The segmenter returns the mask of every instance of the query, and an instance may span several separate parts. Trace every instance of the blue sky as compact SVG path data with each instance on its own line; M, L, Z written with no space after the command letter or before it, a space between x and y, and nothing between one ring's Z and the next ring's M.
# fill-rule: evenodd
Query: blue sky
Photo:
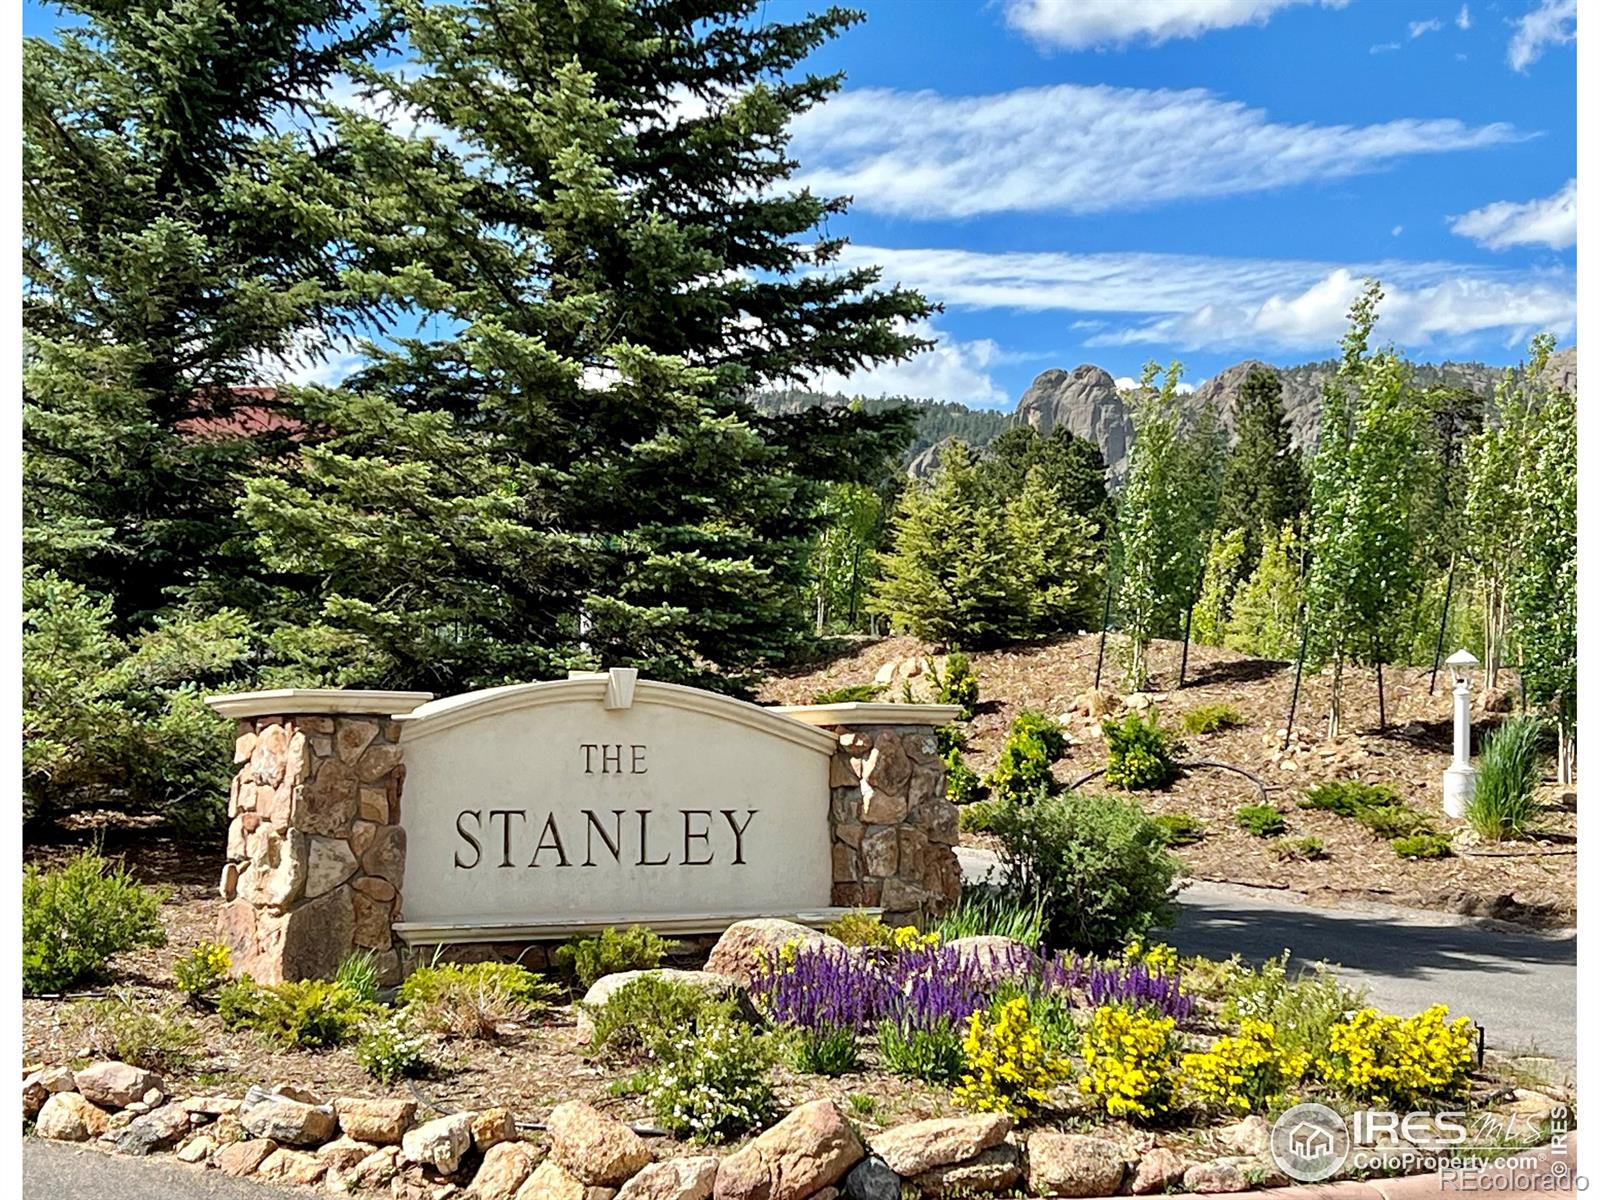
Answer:
M1575 322L1576 0L981 0L855 0L869 18L813 57L813 68L847 72L842 95L798 123L793 151L809 184L856 197L853 212L829 228L852 238L851 260L883 264L886 278L919 287L947 308L930 323L939 347L913 362L816 382L838 390L908 394L1010 408L1037 372L1092 361L1119 377L1136 377L1143 361L1182 359L1192 383L1248 355L1286 364L1331 356L1360 278L1376 273L1390 294L1379 331L1418 358L1515 362L1532 333L1548 328L1570 342ZM24 30L48 34L57 17L29 0ZM766 0L766 15L783 19L815 6L799 0Z

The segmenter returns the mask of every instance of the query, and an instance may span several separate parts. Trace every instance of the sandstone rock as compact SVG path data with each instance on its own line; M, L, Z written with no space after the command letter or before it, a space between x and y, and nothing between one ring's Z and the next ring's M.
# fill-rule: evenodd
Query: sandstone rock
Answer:
M1182 1181L1185 1191L1207 1194L1246 1191L1252 1184L1235 1160L1229 1159L1220 1159L1210 1162L1192 1165L1185 1170Z
M1079 714L1091 720L1098 721L1114 710L1121 703L1115 694L1105 689L1090 689L1074 697L1069 707L1071 713Z
M652 1161L652 1154L645 1141L621 1122L580 1101L570 1101L554 1108L546 1119L546 1129L550 1139L550 1160L587 1186L617 1187Z
M895 874L898 868L898 826L869 830L864 836L861 849L862 861L868 875L882 878Z
M240 1100L224 1096L200 1096L187 1097L177 1102L187 1111L210 1117L218 1117L238 1113L241 1106Z
M843 1183L843 1193L851 1200L900 1200L902 1179L880 1159L870 1156L865 1158L846 1174Z
M24 1079L22 1086L22 1102L23 1116L25 1120L33 1120L52 1093L41 1083L39 1072L34 1072Z
M389 948L393 940L392 927L392 907L390 903L376 900L364 892L357 891L352 894L352 940L356 946L376 950Z
M1133 1194L1141 1195L1168 1192L1181 1183L1187 1165L1183 1159L1172 1150L1159 1147L1146 1152L1140 1159L1131 1184Z
M321 761L314 776L304 788L301 809L296 823L308 833L338 838L346 837L359 808L359 783L353 768L336 757Z
M1028 1140L1028 1185L1035 1193L1072 1197L1102 1196L1114 1193L1122 1181L1126 1166L1120 1149L1115 1143L1091 1136L1044 1131L1033 1134Z
M892 1128L871 1138L869 1149L894 1171L903 1176L919 1175L936 1167L965 1161L999 1144L1011 1130L1013 1120L1005 1114L979 1114L919 1121Z
M321 837L310 837L304 893L308 899L324 895L350 878L358 868L357 857L344 840Z
M504 1141L489 1148L473 1180L469 1193L476 1200L511 1200L532 1172L538 1161L532 1147L522 1142Z
M281 1148L272 1152L257 1168L256 1176L263 1180L302 1186L309 1186L319 1181L328 1171L330 1165L315 1154L307 1151Z
M288 1081L279 1080L264 1088L253 1088L247 1091L242 1107L247 1108L268 1099L284 1098L315 1106L324 1104L322 1096L313 1090Z
M135 1156L144 1156L158 1149L162 1149L176 1144L190 1129L191 1115L180 1106L172 1103L137 1117L123 1130L116 1140L115 1149L119 1153ZM198 1122L201 1118L196 1115L193 1119Z
M1008 978L1035 964L1037 957L1030 948L1018 940L998 935L978 935L953 939L947 945L962 967L980 972L990 978Z
M256 974L257 979L312 978L330 978L353 947L353 893L350 887L342 886L327 894L301 903L285 916L276 919L257 917L257 961L268 974Z
M492 1107L479 1112L474 1116L471 1127L472 1144L478 1151L483 1152L498 1144L515 1140L518 1135L512 1111L503 1107Z
M268 1138L286 1146L315 1146L330 1140L335 1136L337 1122L331 1106L318 1106L280 1097L258 1103L241 1112L241 1126L253 1138Z
M1221 1142L1241 1155L1250 1156L1259 1156L1267 1154L1270 1148L1271 1126L1260 1114L1253 1114L1216 1132Z
M92 1102L103 1107L120 1108L142 1099L147 1091L160 1087L161 1081L153 1072L125 1063L113 1061L99 1061L75 1073L76 1089Z
M256 783L275 787L283 782L286 770L289 733L282 724L274 724L258 731L250 758L250 769Z
M98 1137L107 1130L107 1113L76 1092L57 1092L50 1095L39 1110L35 1124L35 1135L50 1140L82 1142Z
M29 1077L36 1077L38 1083L49 1093L71 1092L76 1090L75 1074L70 1067L63 1066L41 1068Z
M372 844L362 856L362 868L368 875L382 878L398 889L403 889L406 848L406 836L403 828L395 825L384 825L376 830Z
M402 1137L403 1155L408 1161L432 1167L443 1175L453 1174L471 1145L473 1113L462 1112L435 1119L408 1131Z
M177 1149L176 1156L178 1160L187 1164L204 1163L216 1148L216 1144L213 1138L206 1134L200 1134L186 1141Z
M345 1174L348 1182L353 1186L367 1188L384 1186L394 1178L399 1169L401 1152L399 1147L391 1145L383 1147L369 1155Z
M794 922L773 918L760 918L733 923L724 931L707 959L705 971L729 977L748 987L753 975L757 949L775 958L787 943L797 941L804 945L830 945L842 948L843 943L827 934Z
M344 718L338 721L334 739L334 749L340 759L347 763L355 763L373 740L378 736L379 729L376 723L358 719Z
M270 1139L261 1138L231 1143L218 1151L212 1163L227 1176L241 1177L252 1174L268 1157L279 1149L278 1144Z
M250 761L256 743L257 737L254 731L250 729L239 733L236 737L233 763L238 764L243 764Z
M382 1147L344 1135L318 1148L315 1153L333 1169L343 1173L348 1172Z
M394 886L387 881L376 877L362 876L352 881L352 886L355 891L374 900L382 902L389 902L394 900L398 894Z
M1011 1189L1021 1180L1023 1172L1021 1151L1015 1146L1007 1143L992 1147L966 1161L937 1167L914 1177L913 1182L924 1197L960 1197Z
M398 745L381 743L370 746L361 757L357 767L358 776L363 783L373 783L383 778L401 762L402 752Z
M300 830L292 828L281 831L274 827L261 827L252 837L249 848L250 860L248 867L241 875L237 887L238 895L253 905L282 911L301 895L305 884L309 840Z
M553 1162L547 1159L539 1164L516 1194L515 1200L613 1200L617 1193L616 1189L596 1186L586 1186L581 1181Z
M857 1135L831 1100L817 1100L798 1106L782 1120L721 1162L714 1188L715 1200L802 1200L825 1187L835 1185L865 1154Z
M622 1186L616 1200L707 1200L711 1195L718 1168L718 1160L713 1156L679 1158L647 1165Z

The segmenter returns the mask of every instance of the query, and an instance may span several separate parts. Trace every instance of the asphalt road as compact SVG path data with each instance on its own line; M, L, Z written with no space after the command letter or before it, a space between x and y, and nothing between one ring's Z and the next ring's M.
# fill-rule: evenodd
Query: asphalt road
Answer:
M1182 953L1224 958L1236 952L1256 963L1291 950L1292 962L1303 966L1323 961L1338 965L1342 978L1368 988L1370 1003L1388 1011L1409 1015L1440 1001L1455 1014L1468 1014L1484 1027L1487 1047L1508 1054L1543 1054L1569 1064L1576 1060L1576 936L1569 934L1544 934L1500 923L1395 907L1322 908L1296 902L1290 893L1194 882L1181 893L1179 921L1162 936ZM981 878L994 860L981 851L962 848L960 855L968 879Z
M293 1196L306 1197L306 1191L282 1189L251 1180L230 1178L215 1170L201 1170L178 1163L169 1155L157 1155L142 1159L119 1156L74 1145L27 1137L22 1140L22 1196L29 1200L185 1200L273 1200Z

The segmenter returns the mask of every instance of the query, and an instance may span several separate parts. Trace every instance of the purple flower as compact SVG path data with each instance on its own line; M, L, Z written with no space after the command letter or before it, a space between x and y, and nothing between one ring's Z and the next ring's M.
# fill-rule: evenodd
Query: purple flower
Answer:
M1182 1023L1193 1014L1194 999L1182 991L1180 979L1148 968L1141 963L1121 964L1079 959L1075 956L1067 975L1068 986L1084 992L1093 1006L1117 1004L1138 1008L1147 1008Z

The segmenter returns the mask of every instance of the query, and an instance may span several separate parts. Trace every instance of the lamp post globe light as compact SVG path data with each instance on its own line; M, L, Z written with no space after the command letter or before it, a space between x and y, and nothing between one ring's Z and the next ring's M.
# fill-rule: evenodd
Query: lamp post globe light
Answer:
M1453 696L1454 718L1453 760L1443 775L1443 807L1447 816L1458 819L1464 817L1475 788L1476 772L1471 765L1471 716L1471 671L1479 665L1479 660L1466 649L1460 649L1446 660L1454 681Z

